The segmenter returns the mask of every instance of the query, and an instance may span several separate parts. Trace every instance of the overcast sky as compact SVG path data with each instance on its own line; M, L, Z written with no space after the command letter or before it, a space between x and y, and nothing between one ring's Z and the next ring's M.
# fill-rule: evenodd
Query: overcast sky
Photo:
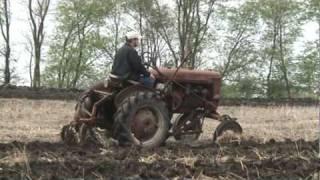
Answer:
M29 23L28 18L27 4L27 0L11 0L11 10L12 14L11 33L12 55L12 58L16 59L16 62L11 65L16 67L15 74L20 78L19 85L29 85L30 83L27 66L29 62L29 56L26 50L27 41L27 37L31 36ZM53 34L55 29L55 25L56 7L59 0L51 0L51 4L49 12L45 26L46 37L44 47L45 51L43 55L43 59L46 59L46 52L48 48L48 44L50 44L50 40ZM304 42L317 39L317 28L318 28L316 23L311 22L303 25L303 35L299 39L295 46L298 51L300 49ZM4 58L0 57L0 67L3 67L3 59ZM43 62L41 69L45 66L45 62ZM1 38L0 41L4 41Z

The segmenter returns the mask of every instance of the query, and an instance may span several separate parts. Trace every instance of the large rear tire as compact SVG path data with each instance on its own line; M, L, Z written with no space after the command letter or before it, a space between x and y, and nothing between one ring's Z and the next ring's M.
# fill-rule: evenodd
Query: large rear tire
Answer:
M154 93L150 92L138 92L138 93L125 99L120 105L117 110L114 116L114 122L113 135L116 140L118 140L120 145L133 144L147 148L151 148L159 146L166 140L168 136L170 119L168 110L165 103Z

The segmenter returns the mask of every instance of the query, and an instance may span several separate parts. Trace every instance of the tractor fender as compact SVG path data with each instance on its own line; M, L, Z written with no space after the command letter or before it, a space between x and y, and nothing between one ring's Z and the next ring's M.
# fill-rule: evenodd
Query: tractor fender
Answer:
M123 100L137 93L138 92L149 92L156 93L156 91L155 90L144 86L140 84L136 84L138 85L133 85L126 88L122 90L118 93L117 94L114 99L114 103L115 107L119 107L119 106Z

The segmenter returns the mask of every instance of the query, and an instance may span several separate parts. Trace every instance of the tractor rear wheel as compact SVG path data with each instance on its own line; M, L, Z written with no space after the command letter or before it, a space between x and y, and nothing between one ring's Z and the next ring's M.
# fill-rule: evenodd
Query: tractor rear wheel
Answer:
M135 95L129 97L124 100L123 101L118 108L114 116L114 125L113 134L114 138L118 140L120 145L133 144L147 148L151 148L159 146L165 141L168 135L170 119L168 110L165 103L154 93L150 92L140 92Z

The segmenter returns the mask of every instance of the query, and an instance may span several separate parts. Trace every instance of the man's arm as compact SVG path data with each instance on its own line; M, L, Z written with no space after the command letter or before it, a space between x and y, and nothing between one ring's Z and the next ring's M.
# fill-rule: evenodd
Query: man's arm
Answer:
M141 58L138 54L137 51L133 50L129 50L129 55L128 53L129 59L129 63L133 69L135 71L144 75L145 76L149 77L150 75L150 74L144 66L143 66Z

